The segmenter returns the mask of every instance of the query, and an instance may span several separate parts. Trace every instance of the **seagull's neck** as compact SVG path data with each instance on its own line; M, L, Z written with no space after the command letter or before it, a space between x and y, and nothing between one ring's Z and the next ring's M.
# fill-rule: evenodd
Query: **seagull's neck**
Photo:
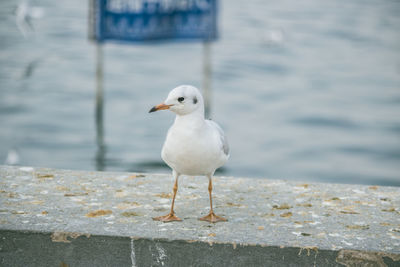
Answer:
M174 124L176 125L180 125L184 124L186 128L187 127L192 128L201 127L204 123L205 122L204 117L204 113L200 112L192 112L192 113L184 115L178 115L177 113Z

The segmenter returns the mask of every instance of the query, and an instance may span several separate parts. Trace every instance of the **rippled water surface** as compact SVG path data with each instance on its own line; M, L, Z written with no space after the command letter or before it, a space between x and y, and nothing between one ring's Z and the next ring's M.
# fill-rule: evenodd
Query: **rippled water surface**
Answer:
M212 47L213 86L212 118L221 124L228 135L231 147L231 160L219 173L225 175L288 179L292 180L391 185L400 185L400 2L387 0L365 1L255 1L224 0L220 6L220 38ZM174 117L170 112L147 113L150 107L163 101L170 90L180 84L192 84L201 88L203 45L195 43L168 43L134 46L108 43L104 48L105 60L105 149L100 153L96 143L95 108L95 46L87 40L87 1L31 1L31 5L42 8L43 14L26 25L16 19L15 13L18 2L2 0L0 6L0 162L68 169L169 172L160 159L160 152L166 132Z

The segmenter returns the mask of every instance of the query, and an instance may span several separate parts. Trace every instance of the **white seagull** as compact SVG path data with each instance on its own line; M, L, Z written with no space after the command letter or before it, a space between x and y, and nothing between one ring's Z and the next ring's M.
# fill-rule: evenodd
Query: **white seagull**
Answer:
M174 204L178 186L178 179L180 175L203 175L208 177L209 183L208 187L210 203L210 211L208 215L198 219L200 220L212 222L226 221L226 219L214 214L212 203L212 177L216 169L225 164L229 157L229 148L228 143L223 131L218 124L210 120L204 119L204 103L202 95L197 88L189 85L183 85L175 88L170 92L167 98L163 103L153 107L149 112L168 109L177 114L175 120L168 132L161 154L162 158L171 169L175 182L173 188L173 196L170 213L164 216L156 217L152 219L165 222L176 221L182 221L174 214Z

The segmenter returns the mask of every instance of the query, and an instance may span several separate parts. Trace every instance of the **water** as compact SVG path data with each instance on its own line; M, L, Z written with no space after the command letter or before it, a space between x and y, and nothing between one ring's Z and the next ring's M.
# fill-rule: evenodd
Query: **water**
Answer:
M231 146L231 159L219 174L226 175L311 181L389 185L400 185L400 1L350 1L334 0L326 2L310 0L299 3L291 1L226 1L221 2L220 25L221 38L212 47L213 84L212 118L226 130ZM0 164L6 161L26 165L73 169L160 172L170 172L162 163L160 152L165 135L174 118L170 112L147 113L150 107L163 101L170 90L180 84L191 84L201 87L202 45L195 43L167 43L135 46L108 44L104 47L105 57L105 150L100 154L96 142L96 131L94 115L95 87L95 46L87 41L87 3L80 1L31 1L31 5L43 7L44 17L32 19L34 34L28 26L26 39L17 26L14 14L18 2L2 0L0 7Z

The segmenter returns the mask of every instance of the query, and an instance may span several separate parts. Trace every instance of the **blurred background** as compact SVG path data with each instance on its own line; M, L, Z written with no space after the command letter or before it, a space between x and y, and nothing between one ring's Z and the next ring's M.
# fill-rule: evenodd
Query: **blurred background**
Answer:
M371 184L400 186L400 0L343 0L317 1L224 0L219 2L219 39L212 44L212 98L211 117L224 128L231 146L231 161L217 173L222 175L324 182ZM63 1L39 0L27 2L2 0L0 4L0 164L9 164L70 169L169 173L169 169L161 160L160 154L166 133L175 118L171 112L147 113L152 106L163 101L171 89L182 84L191 84L200 88L202 84L202 57L203 47L201 43L167 42L151 44L131 45L108 43L104 46L104 149L99 149L96 142L95 107L95 45L88 40L88 2L75 0Z

